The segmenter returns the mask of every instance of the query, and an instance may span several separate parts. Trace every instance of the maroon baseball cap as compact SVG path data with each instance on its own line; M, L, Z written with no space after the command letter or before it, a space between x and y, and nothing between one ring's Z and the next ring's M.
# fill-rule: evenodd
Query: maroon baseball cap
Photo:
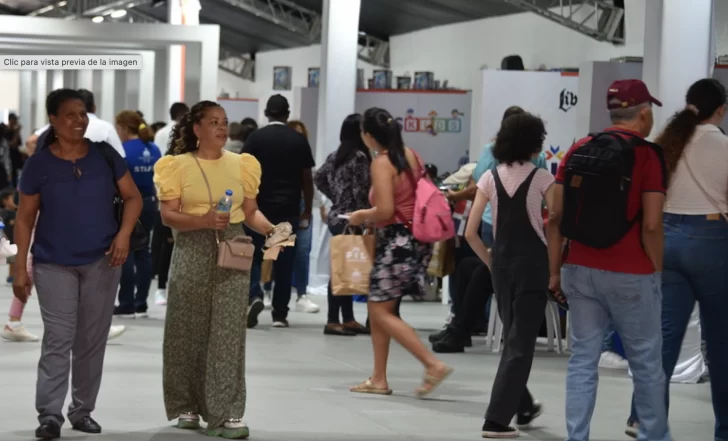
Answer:
M634 79L628 80L619 80L612 83L609 88L607 94L607 107L609 110L632 107L641 104L649 102L661 107L662 103L651 95L646 85L643 81Z

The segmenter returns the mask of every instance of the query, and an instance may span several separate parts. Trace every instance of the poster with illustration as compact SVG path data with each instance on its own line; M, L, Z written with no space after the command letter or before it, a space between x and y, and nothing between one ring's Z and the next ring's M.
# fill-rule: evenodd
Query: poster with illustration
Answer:
M277 66L273 68L273 90L291 90L292 86L292 68L288 66L280 67L282 66Z
M439 174L457 171L460 165L468 162L470 139L470 115L472 95L469 91L423 91L419 93L412 91L370 91L357 93L355 107L356 111L362 113L370 107L387 108L402 128L402 134L405 144L416 150L421 156L424 162L436 165Z
M308 87L319 87L320 85L320 68L316 67L317 68L309 68L308 71Z

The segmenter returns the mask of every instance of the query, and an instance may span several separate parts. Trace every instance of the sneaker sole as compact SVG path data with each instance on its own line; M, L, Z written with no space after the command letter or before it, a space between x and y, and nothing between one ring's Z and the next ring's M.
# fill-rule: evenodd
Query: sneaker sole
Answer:
M32 338L32 337L23 338L19 337L12 337L4 335L0 335L0 339L1 338L6 341L16 343L23 343L38 342L40 338L36 337Z
M175 427L179 429L186 430L196 430L200 429L200 424L199 420L181 420L179 421L178 421Z
M634 439L637 439L638 437L638 430L633 428L628 428L625 430L625 434L630 437Z
M233 429L229 429L222 427L205 431L206 435L212 437L218 437L226 439L246 439L250 436L248 428Z
M248 311L247 324L247 328L253 328L257 326L259 322L258 321L258 317L264 309L263 302L254 302L251 306L249 313Z
M310 313L312 314L320 312L320 308L311 309L307 309L304 307L295 306L295 312Z
M482 438L497 439L508 439L517 438L521 435L519 431L506 433L496 432L490 432L484 431L486 432L482 432Z

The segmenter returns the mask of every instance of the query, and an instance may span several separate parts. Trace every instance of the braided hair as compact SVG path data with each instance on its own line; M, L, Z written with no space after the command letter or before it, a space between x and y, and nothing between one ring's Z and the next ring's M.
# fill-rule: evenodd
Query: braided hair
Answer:
M179 121L173 128L171 133L168 154L175 155L181 155L187 153L194 152L199 149L199 141L194 132L194 125L199 124L207 110L214 107L220 107L218 103L211 101L201 101L194 105Z

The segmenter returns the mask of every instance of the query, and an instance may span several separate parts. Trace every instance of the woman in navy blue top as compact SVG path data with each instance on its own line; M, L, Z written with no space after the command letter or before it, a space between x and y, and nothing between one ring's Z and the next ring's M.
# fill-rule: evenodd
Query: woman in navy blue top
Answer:
M142 208L142 199L124 160L109 144L92 142L83 137L89 121L81 95L73 89L58 89L47 95L46 108L51 126L44 142L25 164L19 186L20 202L16 220L15 237L18 247L13 287L14 295L25 304L30 286L26 263L34 224L35 234L32 248L34 280L45 330L43 337L36 389L36 407L40 424L35 434L38 439L60 438L60 428L64 421L63 406L68 390L68 381L72 370L72 399L67 416L74 429L87 433L101 433L101 427L91 418L100 386L106 345L122 265L127 258L130 238ZM116 194L115 181L124 204L122 224L118 224L114 200Z
M140 192L143 200L143 205L140 220L149 237L159 215L156 188L153 182L155 164L161 157L160 149L152 142L154 134L140 115L135 111L127 110L119 113L115 118L116 129L122 142L126 155L126 160L133 180ZM151 253L149 247L144 247L130 253L122 268L120 287L118 297L118 305L115 309L115 315L127 318L147 318L147 299L153 275Z

